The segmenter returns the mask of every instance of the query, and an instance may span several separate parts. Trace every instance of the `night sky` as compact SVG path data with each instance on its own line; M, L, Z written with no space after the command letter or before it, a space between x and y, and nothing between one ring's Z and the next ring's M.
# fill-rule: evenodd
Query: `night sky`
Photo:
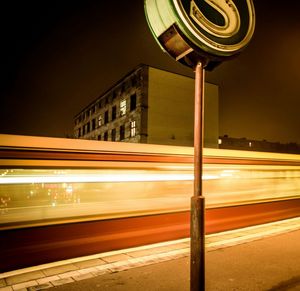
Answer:
M74 115L109 88L124 75L141 63L193 77L192 70L176 62L160 50L149 30L145 19L142 0L118 1L69 1L65 0L21 1L1 1L0 8L1 13L0 84L1 105L0 110L0 133L61 137L72 133ZM278 1L254 0L256 11L256 30L253 38L248 47L237 58L223 63L212 72L206 72L206 81L219 85L220 135L228 134L233 137L245 137L253 139L286 142L300 142L300 20L299 16L300 1Z

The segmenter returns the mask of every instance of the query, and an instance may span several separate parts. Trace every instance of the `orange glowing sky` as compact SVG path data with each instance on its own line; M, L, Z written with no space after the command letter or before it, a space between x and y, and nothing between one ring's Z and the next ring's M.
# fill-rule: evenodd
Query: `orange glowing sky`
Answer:
M1 1L1 29L2 43L1 47L0 86L1 101L0 114L0 133L53 136L63 137L72 131L74 115L137 65L143 63L192 77L194 72L175 61L161 51L150 33L145 19L142 0L120 1L49 1L30 1L9 1L5 4ZM300 123L299 119L300 97L300 76L298 67L300 63L300 19L298 15L300 10L300 2L264 1L254 0L257 19L256 30L253 40L243 53L235 59L222 64L213 71L206 74L206 81L220 85L220 135L227 134L231 136L285 142L300 142Z

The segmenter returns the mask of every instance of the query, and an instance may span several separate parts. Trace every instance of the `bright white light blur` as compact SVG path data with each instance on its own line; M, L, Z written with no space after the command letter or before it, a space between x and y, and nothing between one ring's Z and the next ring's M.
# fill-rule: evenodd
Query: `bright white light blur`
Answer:
M193 180L193 174L125 174L117 173L115 174L87 175L74 175L52 176L30 176L14 177L10 177L0 178L0 184L17 184L40 183L82 183L105 182L135 182L158 181L176 181Z
M0 178L0 184L28 184L37 183L35 184L44 183L63 183L64 188L67 188L66 183L81 183L114 182L135 182L176 181L191 181L195 179L192 173L174 174L136 174L138 173L130 174L117 173L115 174L92 174L88 175L84 174L80 175L59 175L51 176L47 175L41 176L21 176L7 177ZM203 176L203 180L209 180L218 179L221 177L219 175L205 174Z

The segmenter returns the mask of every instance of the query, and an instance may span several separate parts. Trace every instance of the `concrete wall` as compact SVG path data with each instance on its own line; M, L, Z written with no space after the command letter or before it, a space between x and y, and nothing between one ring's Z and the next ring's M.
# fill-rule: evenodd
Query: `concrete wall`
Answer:
M193 131L194 109L194 79L180 75L149 67L148 92L148 137L147 142L154 144L163 144L189 146L193 146ZM205 147L218 147L219 126L218 125L218 86L206 83L205 86Z

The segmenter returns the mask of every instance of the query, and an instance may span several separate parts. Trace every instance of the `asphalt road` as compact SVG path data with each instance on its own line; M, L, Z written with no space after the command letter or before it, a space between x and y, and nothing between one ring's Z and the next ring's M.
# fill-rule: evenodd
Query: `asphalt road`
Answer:
M243 244L216 250L208 252L206 256L206 290L217 290L228 291L237 290L258 291L262 290L277 291L282 291L287 290L291 291L300 290L300 230ZM138 290L146 291L150 290L169 291L181 291L189 290L189 258L182 258L169 261L150 265L110 274L103 275L89 279L48 289L48 290L65 291L84 291L99 290L104 291L108 290L113 291L128 290L133 291Z

